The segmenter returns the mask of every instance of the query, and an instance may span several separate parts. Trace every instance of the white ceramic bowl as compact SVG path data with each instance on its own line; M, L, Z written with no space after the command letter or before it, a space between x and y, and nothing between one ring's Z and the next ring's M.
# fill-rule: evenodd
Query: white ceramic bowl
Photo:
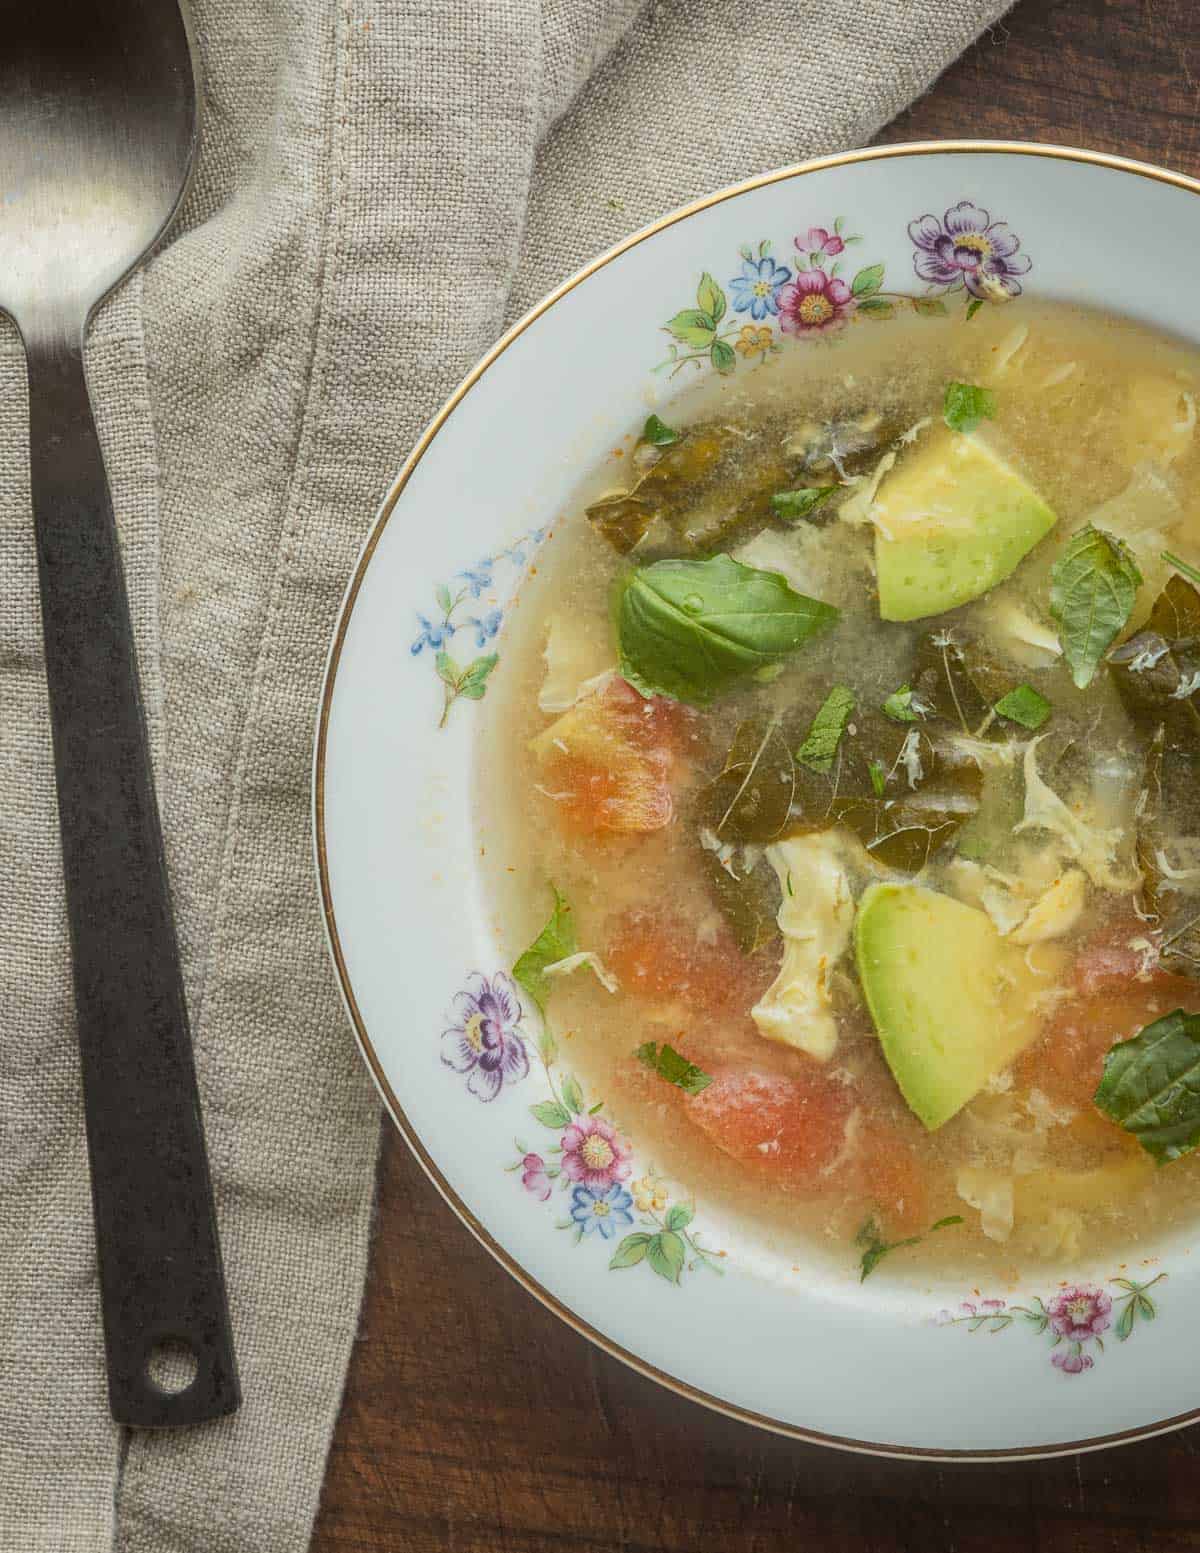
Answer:
M1072 149L977 141L882 147L771 173L666 217L582 270L514 327L473 371L423 436L387 494L351 581L329 659L316 748L315 815L318 868L331 950L358 1041L394 1120L446 1200L507 1270L579 1331L658 1381L737 1416L814 1441L884 1453L976 1457L1076 1451L1173 1428L1200 1414L1200 1349L1188 1339L1188 1306L1200 1297L1200 1266L1186 1237L1165 1241L1135 1263L1057 1267L1017 1294L932 1285L894 1270L860 1285L854 1271L785 1265L702 1199L688 1220L688 1183L678 1182L641 1233L657 1237L657 1254L610 1268L619 1239L562 1232L572 1201L517 1161L561 1142L571 1093L561 1059L546 1069L535 1010L520 1013L482 893L472 794L481 697L505 669L502 618L545 531L569 507L579 474L673 393L672 368L684 355L697 358L683 373L749 370L755 344L804 349L772 313L754 318L754 282L776 287L797 233L821 252L825 278L808 280L835 310L963 309L991 287L1103 306L1200 341L1200 292L1186 284L1183 259L1200 245L1200 183L1158 169ZM481 997L500 1032L505 1064L498 1074L443 1063L443 1035L478 1012ZM620 1187L611 1205L622 1237L639 1211ZM843 255L840 283L830 277L840 240L853 232L863 240ZM721 1248L720 1277L707 1270L702 1248ZM643 1164L654 1140L631 1140Z

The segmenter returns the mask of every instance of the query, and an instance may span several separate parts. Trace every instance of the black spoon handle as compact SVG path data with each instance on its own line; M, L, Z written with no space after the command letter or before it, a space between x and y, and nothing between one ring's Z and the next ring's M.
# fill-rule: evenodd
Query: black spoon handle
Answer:
M28 345L32 487L49 697L112 1415L122 1424L150 1427L196 1423L234 1411L240 1398L171 905L124 583L111 502L83 370L81 341L64 340ZM153 1381L147 1364L157 1345L173 1341L189 1348L198 1368L190 1387L170 1394Z

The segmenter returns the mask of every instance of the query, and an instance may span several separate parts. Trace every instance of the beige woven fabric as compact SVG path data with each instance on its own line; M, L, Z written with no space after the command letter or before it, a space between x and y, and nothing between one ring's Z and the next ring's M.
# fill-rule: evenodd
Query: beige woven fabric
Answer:
M323 658L343 584L381 493L426 419L510 316L594 252L671 205L771 165L865 141L1005 8L1006 0L238 0L193 0L207 111L198 173L176 241L103 309L87 355L120 522L151 722L245 1398L237 1417L190 1433L122 1438L107 1417L29 518L23 367L14 334L0 332L0 1250L0 1549L13 1553L297 1553L307 1544L357 1316L366 1263L379 1111L354 1052L327 965L310 865L308 790L312 727Z

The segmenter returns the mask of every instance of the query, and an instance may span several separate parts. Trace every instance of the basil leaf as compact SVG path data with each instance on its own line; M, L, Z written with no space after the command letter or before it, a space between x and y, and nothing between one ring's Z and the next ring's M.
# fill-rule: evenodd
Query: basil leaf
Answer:
M1132 1135L1161 1165L1191 1152L1200 1142L1200 1017L1177 1009L1149 1025L1131 1039L1114 1044L1105 1059L1104 1072L1094 1098L1098 1109Z
M785 521L794 522L807 517L838 488L831 486L806 487L790 491L779 492L772 495L771 504L776 514Z
M908 685L904 685L885 700L882 709L886 715L894 721L910 723L915 722L925 717L931 709L926 701Z
M1130 618L1142 577L1127 546L1120 540L1089 524L1073 535L1051 569L1051 615L1059 626L1063 653L1077 688L1086 689L1109 647Z
M855 706L855 694L847 687L838 685L831 689L815 716L804 740L796 755L796 759L811 770L826 773L831 770L838 746Z
M975 385L959 382L952 382L946 385L943 408L943 419L950 429L963 433L973 432L984 418L994 418L996 406L995 394L991 390Z
M784 659L838 619L838 610L794 591L780 574L744 566L725 554L705 560L667 559L633 571L624 583L615 606L621 674L645 695L659 694L703 706L734 683Z
M1050 702L1031 686L1022 683L995 702L994 709L999 716L1015 722L1032 731L1036 731L1048 720L1052 710Z
M657 447L671 446L681 439L682 433L666 424L655 414L651 414L646 420L642 434L642 441Z
M572 908L553 884L554 907L548 922L531 945L515 962L512 969L514 978L542 1012L550 991L550 982L545 973L545 968L578 952Z
M769 842L777 836L787 822L795 788L795 773L793 757L776 718L747 718L738 726L721 772L702 796L716 834L722 841Z
M778 936L777 919L778 899L776 875L766 860L760 860L753 868L731 874L722 863L719 856L710 850L703 850L701 861L714 903L729 925L741 954L752 955Z
M698 1095L711 1084L712 1078L680 1054L665 1041L661 1046L654 1042L646 1042L634 1052L638 1060L661 1078L690 1095Z
M884 1257L894 1251L921 1243L925 1235L912 1236L896 1242L888 1243L881 1238L879 1227L875 1219L870 1217L860 1228L855 1238L855 1245L862 1249L860 1264L860 1282L864 1281ZM962 1224L965 1220L959 1215L951 1215L938 1220L932 1225L927 1233L933 1233L944 1228Z

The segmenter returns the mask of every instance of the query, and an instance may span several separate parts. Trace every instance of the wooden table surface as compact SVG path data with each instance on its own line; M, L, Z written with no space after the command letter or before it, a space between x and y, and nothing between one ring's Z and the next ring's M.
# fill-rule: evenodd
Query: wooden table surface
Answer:
M381 1164L378 1237L361 1332L333 1450L312 1553L552 1553L617 1549L632 1553L766 1553L776 1549L807 1553L1071 1553L1200 1550L1200 1427L1119 1450L1042 1463L944 1467L851 1456L770 1436L669 1394L592 1347L520 1290L462 1228L390 1129ZM883 141L965 136L1041 139L1127 154L1200 176L1200 0L1024 0L879 138ZM1196 256L1180 255L1180 284L1190 283Z

